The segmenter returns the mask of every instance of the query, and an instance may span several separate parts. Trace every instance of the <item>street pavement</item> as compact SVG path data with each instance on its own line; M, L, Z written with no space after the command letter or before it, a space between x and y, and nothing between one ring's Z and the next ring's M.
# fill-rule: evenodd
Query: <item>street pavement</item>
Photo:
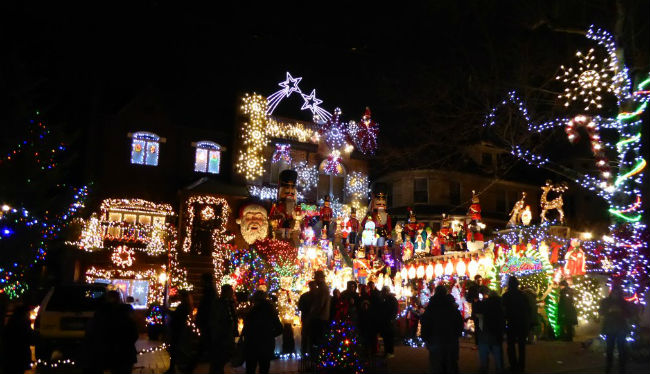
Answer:
M552 341L542 341L527 346L526 365L526 373L532 374L539 373L605 373L605 360L603 343L598 340L585 337L578 337L574 342ZM395 349L395 357L388 359L378 358L367 367L366 373L392 373L419 374L428 372L428 351L424 348L413 348L408 346L398 345ZM161 342L149 341L144 337L135 344L138 351L144 352L148 350L154 351L138 355L138 361L134 367L133 374L162 374L168 369L169 357L166 351L160 348ZM478 373L479 364L478 359L478 353L472 339L463 337L460 342L460 349L459 368L461 373ZM271 362L271 373L299 373L301 365L299 359L278 359ZM647 358L646 362L630 361L628 365L628 373L649 373ZM48 370L47 373L80 373L80 368L61 367L54 370ZM226 373L245 373L245 367L234 368L227 365L225 369ZM208 373L208 363L202 363L196 368L195 373ZM495 372L493 361L490 365L490 372ZM507 358L504 345L504 360L507 368ZM45 372L41 369L29 371L30 373ZM617 362L614 366L614 373L617 373Z
M543 341L527 346L527 354L526 373L605 373L605 359L601 344L597 342L588 347L584 347L582 342L588 339L584 338L573 342L551 341ZM406 346L397 346L395 350L395 357L387 360L378 359L367 372L416 374L428 372L428 351L424 348L413 348ZM167 369L168 357L165 351L158 352L141 355L133 373L162 373ZM461 373L477 373L479 368L478 353L472 339L462 338L460 345L460 351L459 368ZM274 360L271 364L271 373L300 373L300 360ZM648 362L630 362L628 366L628 373L649 373ZM245 373L245 367L232 368L228 365L225 373ZM208 364L200 364L194 373L208 373ZM507 357L504 345L504 359L507 368ZM492 361L490 367L490 372L495 372ZM615 362L614 373L618 372Z

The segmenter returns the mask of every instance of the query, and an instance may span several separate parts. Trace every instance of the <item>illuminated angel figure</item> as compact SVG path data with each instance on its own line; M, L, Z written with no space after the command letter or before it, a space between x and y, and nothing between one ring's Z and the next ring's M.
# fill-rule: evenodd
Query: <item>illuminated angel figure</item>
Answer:
M526 192L522 192L522 196L520 200L516 202L510 214L510 218L508 224L510 226L516 226L517 224L520 220L521 215L524 209L525 203Z
M561 66L562 73L556 77L556 80L561 80L569 85L564 90L563 94L557 97L565 100L564 106L568 107L571 103L581 98L585 105L584 110L588 111L594 106L599 109L602 108L601 101L602 99L601 92L606 91L618 95L623 83L617 73L617 69L616 64L612 63L606 58L599 64L595 62L594 50L592 47L586 55L579 51L575 54L579 58L577 69Z

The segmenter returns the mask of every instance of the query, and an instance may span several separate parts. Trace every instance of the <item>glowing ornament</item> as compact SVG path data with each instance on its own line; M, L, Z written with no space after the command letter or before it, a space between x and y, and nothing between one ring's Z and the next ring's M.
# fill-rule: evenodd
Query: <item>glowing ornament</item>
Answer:
M467 269L470 279L474 279L477 273L479 264L478 263L474 258L472 258L467 267Z
M429 263L426 268L425 271L425 275L427 280L429 280L433 279L434 273L434 267L432 263Z
M444 274L444 270L443 265L439 262L437 262L434 268L434 273L436 277L437 278L442 277Z
M425 269L424 265L420 264L417 268L416 273L416 277L420 279L424 277L425 273Z
M448 260L445 267L444 273L446 276L450 276L453 275L454 271L454 268L452 260Z
M465 276L466 274L466 269L467 267L465 263L462 259L459 259L456 265L456 272L459 277Z
M414 265L412 265L409 267L408 274L408 278L410 279L414 279L416 276L416 269Z

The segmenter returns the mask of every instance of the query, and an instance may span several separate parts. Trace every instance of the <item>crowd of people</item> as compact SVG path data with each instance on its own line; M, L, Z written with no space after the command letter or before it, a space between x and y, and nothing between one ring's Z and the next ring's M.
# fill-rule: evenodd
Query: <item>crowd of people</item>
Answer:
M181 291L178 295L179 302L173 310L167 310L167 339L170 358L169 374L177 372L192 373L201 360L209 361L209 373L223 373L225 365L230 362L234 366L245 364L247 373L268 373L275 354L276 338L283 334L283 326L271 296L261 289L254 292L243 312L237 306L237 297L231 285L224 285L217 293L211 275L203 278L203 291L193 319L200 334L197 342L191 323L194 307L191 294ZM298 304L302 322L301 351L306 362L315 363L326 343L325 338L332 321L346 321L358 332L359 350L364 360L375 358L380 351L377 337L383 338L383 354L387 359L394 356L395 322L398 312L398 302L386 287L379 291L371 281L366 285L350 281L344 291L328 289L323 271L316 271L308 291L301 295ZM468 291L471 305L481 372L487 372L491 359L498 373L504 370L503 348L504 337L510 372L524 372L526 364L526 348L530 330L533 325L530 300L520 288L517 278L513 276L508 279L508 290L502 295L481 286ZM107 291L102 304L87 325L82 358L79 363L85 373L99 373L108 370L113 373L130 373L137 360L136 342L139 336L133 308L123 300L119 291ZM438 285L420 318L420 334L428 349L431 373L458 373L459 339L462 335L464 322L455 300L444 285ZM618 350L619 371L624 373L628 356L626 339L630 332L629 320L634 313L634 306L625 299L622 287L614 285L608 297L600 300L600 313L606 348L606 371L611 372L614 359L614 350ZM36 342L27 307L15 303L6 324L0 324L2 373L22 373L31 366L31 346ZM558 313L560 338L572 340L576 317L572 290L564 281L560 286ZM0 312L4 315L8 308L1 304ZM241 332L237 322L240 318L244 320Z

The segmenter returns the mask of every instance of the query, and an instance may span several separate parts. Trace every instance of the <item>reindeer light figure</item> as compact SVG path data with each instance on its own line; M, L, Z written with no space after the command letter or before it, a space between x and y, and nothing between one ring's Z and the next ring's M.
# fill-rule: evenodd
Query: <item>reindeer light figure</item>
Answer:
M541 188L543 192L540 198L540 203L542 210L540 215L542 223L547 221L546 214L548 210L557 210L560 216L559 219L560 223L564 223L563 200L562 194L568 189L567 183L563 182L558 185L554 185L551 180L547 180L545 186L542 186ZM547 196L549 192L554 192L558 194L558 196L552 200L548 202Z
M526 192L522 192L522 196L520 200L516 202L510 214L510 218L508 224L508 226L516 226L517 224L520 220L521 214L523 211L525 206L525 202Z

